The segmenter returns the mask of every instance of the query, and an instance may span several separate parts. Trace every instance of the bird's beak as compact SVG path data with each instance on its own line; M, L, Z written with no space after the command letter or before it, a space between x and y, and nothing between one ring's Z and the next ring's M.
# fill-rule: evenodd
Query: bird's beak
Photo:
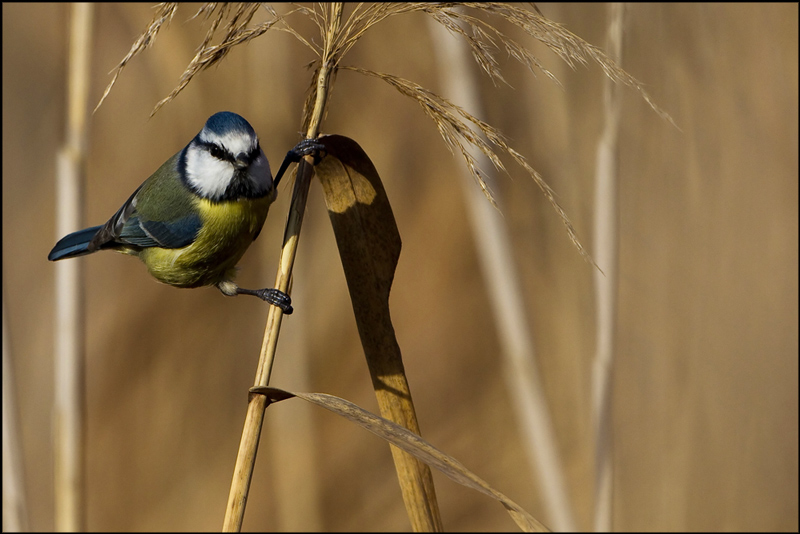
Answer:
M234 165L239 170L247 168L249 165L249 159L246 153L242 152L242 153L237 154L235 158Z

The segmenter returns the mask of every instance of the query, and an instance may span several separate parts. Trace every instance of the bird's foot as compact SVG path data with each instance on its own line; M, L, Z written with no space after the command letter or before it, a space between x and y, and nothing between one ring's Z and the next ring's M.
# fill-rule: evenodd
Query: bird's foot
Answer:
M314 158L314 165L316 165L328 154L325 146L316 139L303 139L293 148L287 154L287 158L291 158L294 163L298 162L302 157L310 155Z
M293 313L293 309L291 305L291 298L285 293L277 289L267 288L257 290L253 290L237 287L236 294L252 295L257 297L272 305L279 307L285 315L289 315Z

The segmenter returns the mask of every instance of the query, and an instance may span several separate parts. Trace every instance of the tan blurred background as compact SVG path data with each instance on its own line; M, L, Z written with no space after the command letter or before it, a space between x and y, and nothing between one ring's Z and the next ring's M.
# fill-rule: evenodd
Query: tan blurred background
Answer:
M626 8L622 64L675 119L680 131L662 120L632 90L624 89L619 160L619 282L613 398L615 462L613 527L618 530L798 530L798 5L634 5ZM179 290L153 282L139 262L108 252L83 259L87 282L88 526L90 530L219 530L267 311L256 299L226 299L213 289ZM461 161L451 155L419 108L381 82L344 71L338 76L323 131L351 136L366 150L382 175L404 243L392 296L393 317L424 436L535 515L547 521L520 439L498 357L498 345L458 182ZM68 5L3 5L3 295L19 405L30 528L54 529L51 432L54 266L45 259L55 240L54 158L64 136ZM221 65L203 73L172 103L148 120L153 105L170 92L207 30L198 20L187 22L197 6L183 6L152 48L131 62L102 108L91 119L90 154L85 199L85 225L103 223L150 173L194 136L208 116L219 110L237 111L251 121L274 168L297 139L312 54L287 33L272 32L232 52ZM595 332L592 269L569 242L561 222L529 177L507 160L512 177L501 176L495 186L511 237L579 528L592 526L593 458L590 385ZM347 422L294 400L269 408L244 525L245 530L409 530L387 445ZM501 128L552 187L591 251L594 161L602 108L602 73L597 66L572 70L536 43L503 24L501 28L530 46L565 85L563 90L498 55L511 88L482 82L487 121ZM333 393L377 411L320 187L313 183L294 276L295 314L284 321L272 384L289 389ZM438 91L442 85L422 14L388 19L361 41L343 63L396 74ZM90 104L97 103L114 67L152 17L151 6L97 4ZM446 529L488 531L515 527L499 504L434 474ZM244 287L272 285L290 193L284 184L262 235L240 265ZM604 45L607 11L604 5L539 5L543 13L593 44ZM313 26L295 19L298 30L313 36ZM296 424L310 412L311 426ZM294 460L309 452L313 462Z

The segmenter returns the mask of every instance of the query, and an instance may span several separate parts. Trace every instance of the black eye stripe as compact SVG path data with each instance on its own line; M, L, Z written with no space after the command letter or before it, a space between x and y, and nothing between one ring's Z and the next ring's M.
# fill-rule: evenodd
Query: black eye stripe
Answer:
M208 151L212 156L218 159L230 162L234 162L234 157L227 151L218 145L210 142L201 143Z
M232 163L235 162L235 156L231 153L217 144L210 142L201 142L200 144L205 147L212 156L218 159ZM260 144L258 144L248 152L249 159L255 159L260 154Z

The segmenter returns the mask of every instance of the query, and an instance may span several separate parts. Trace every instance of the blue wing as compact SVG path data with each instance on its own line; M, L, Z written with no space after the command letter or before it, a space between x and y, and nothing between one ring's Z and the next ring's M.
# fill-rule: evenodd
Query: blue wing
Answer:
M51 251L48 257L51 261L88 254L103 249L140 249L154 247L173 249L189 245L196 239L202 225L202 221L193 204L191 193L187 190L178 177L177 164L181 151L166 162L132 194L122 206L104 225L80 230L62 238Z
M153 247L170 248L180 248L191 244L196 238L202 224L199 216L195 214L182 217L169 221L157 221L143 220L138 216L132 216L124 224L116 241L143 248Z

